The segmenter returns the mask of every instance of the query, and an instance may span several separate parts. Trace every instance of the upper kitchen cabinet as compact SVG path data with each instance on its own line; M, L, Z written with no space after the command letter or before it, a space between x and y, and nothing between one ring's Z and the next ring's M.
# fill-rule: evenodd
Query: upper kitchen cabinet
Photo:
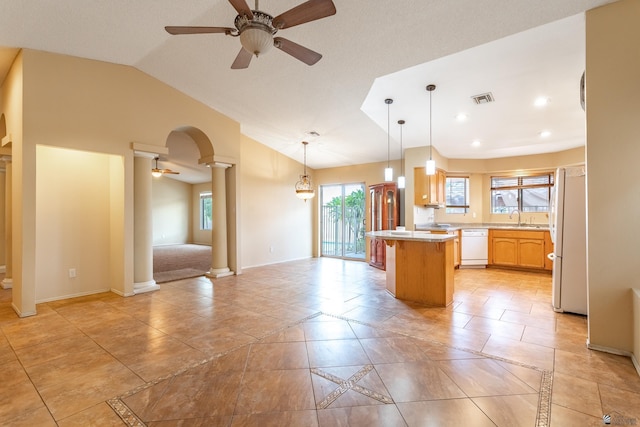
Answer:
M425 167L416 167L414 170L414 205L431 206L438 206L442 207L446 204L445 195L446 172L440 169L436 169L436 174L432 176L426 175Z
M369 186L371 214L371 231L390 230L394 230L398 224L399 219L400 207L399 192L395 183L384 183ZM386 257L384 240L380 238L371 238L370 243L370 265L384 270Z

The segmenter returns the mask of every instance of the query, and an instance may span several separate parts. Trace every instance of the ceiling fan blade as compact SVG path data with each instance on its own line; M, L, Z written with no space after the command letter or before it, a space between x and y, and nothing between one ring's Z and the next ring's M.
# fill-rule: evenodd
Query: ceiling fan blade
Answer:
M167 32L173 35L195 34L216 33L220 33L231 34L235 29L227 27L213 27L191 26L166 26L165 29Z
M180 172L173 171L169 169L163 169L162 168L161 173L166 174L180 174Z
M246 15L249 19L253 19L253 14L250 8L246 2L245 0L229 0L229 3L232 5L239 15Z
M274 37L274 46L279 49L289 54L299 60L309 65L313 65L319 61L322 57L322 55L305 47L286 39L279 37Z
M245 49L241 48L232 65L231 64L231 69L246 69L249 65L253 56L253 54L249 52Z
M278 29L288 28L336 14L336 9L332 0L309 0L275 17L272 22L273 26Z

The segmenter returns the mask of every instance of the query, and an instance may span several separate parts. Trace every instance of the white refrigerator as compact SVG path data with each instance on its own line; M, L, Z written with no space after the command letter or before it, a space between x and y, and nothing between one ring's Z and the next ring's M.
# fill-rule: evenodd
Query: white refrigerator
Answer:
M555 311L587 315L586 220L586 200L585 167L573 167L571 168L560 168L556 170L554 190L551 199L550 213L549 217L551 238L554 245L554 252L548 256L553 260L552 285L552 304Z

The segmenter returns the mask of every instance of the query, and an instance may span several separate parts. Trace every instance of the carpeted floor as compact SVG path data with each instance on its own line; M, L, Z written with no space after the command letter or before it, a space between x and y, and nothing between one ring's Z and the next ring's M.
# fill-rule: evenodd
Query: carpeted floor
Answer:
M181 244L177 245L171 245L155 246L153 249L153 272L155 283L162 283L200 276L204 274L210 269L211 263L211 247L206 245L186 244Z

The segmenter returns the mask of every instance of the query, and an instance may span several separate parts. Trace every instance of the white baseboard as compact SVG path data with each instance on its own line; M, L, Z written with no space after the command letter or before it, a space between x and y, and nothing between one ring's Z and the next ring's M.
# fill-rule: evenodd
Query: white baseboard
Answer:
M637 373L640 377L640 364L636 358L635 354L632 354L631 358Z
M12 302L11 306L18 315L21 318L33 316L37 314L37 313L35 310L31 312L23 312L13 303Z
M594 350L612 354L633 358L633 353L628 351L597 345L591 344L588 339L587 342L587 348Z
M73 298L91 295L108 292L110 291L109 287L104 289L101 289L71 294L36 300L36 304L55 301Z

